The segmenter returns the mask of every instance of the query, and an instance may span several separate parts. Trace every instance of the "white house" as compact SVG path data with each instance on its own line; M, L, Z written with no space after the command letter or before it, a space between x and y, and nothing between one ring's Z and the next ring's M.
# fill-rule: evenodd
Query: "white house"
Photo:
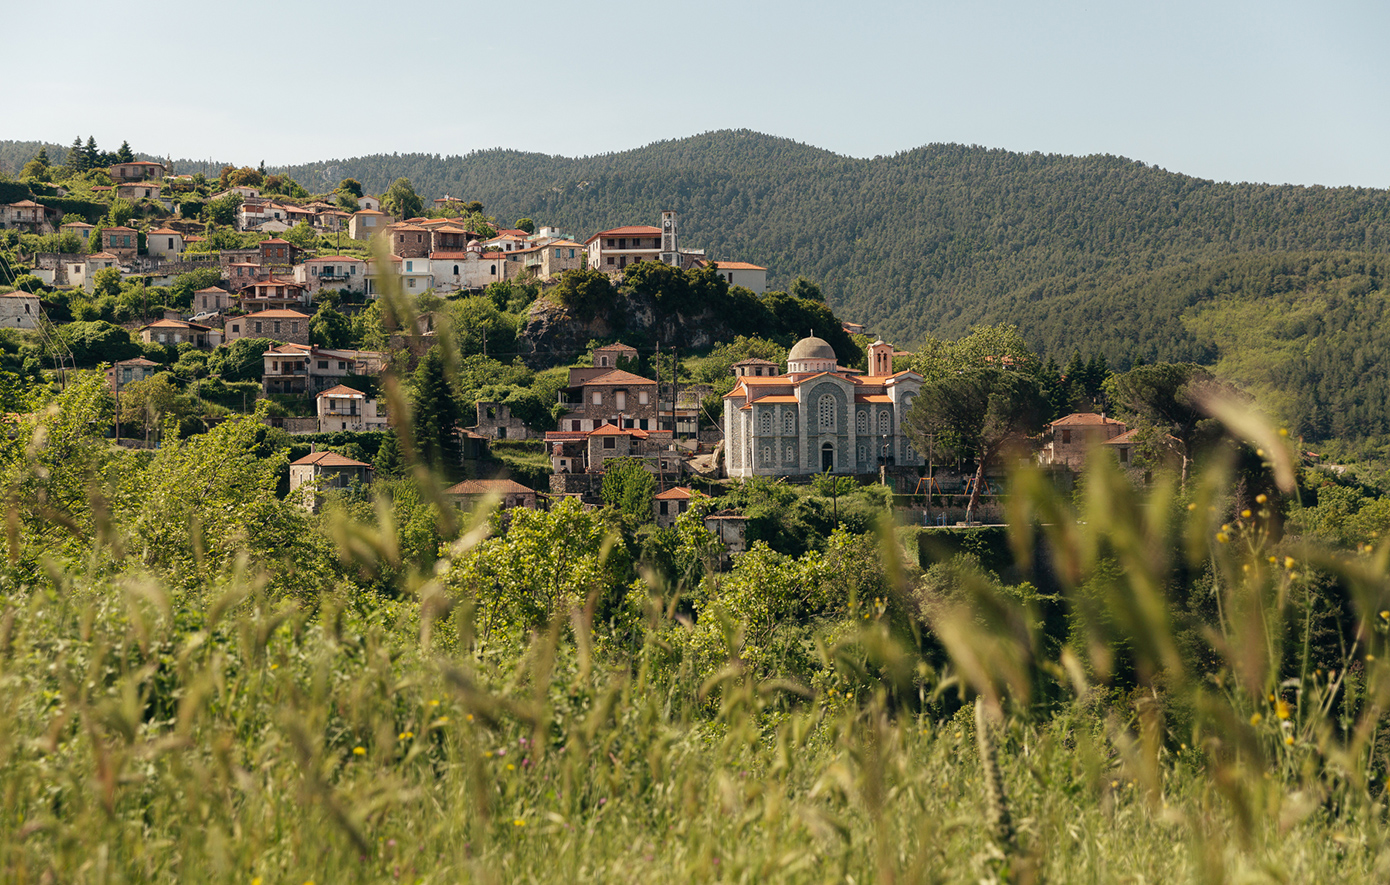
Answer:
M294 266L294 279L311 294L323 288L336 289L352 292L366 292L366 261L352 256L333 255L313 258Z
M656 227L639 225L621 227L600 232L590 237L585 243L588 267L609 273L620 271L630 264L640 261L658 261L662 253L662 230Z
M177 259L185 250L185 244L183 236L180 232L169 228L160 228L147 233L147 252L151 255L167 260Z
M21 291L16 292L0 295L0 328L34 329L38 327L40 315L39 296Z
M472 244L464 251L447 251L433 252L428 256L433 285L437 291L446 292L464 289L478 289L503 279L505 275L505 252L485 252L476 244Z
M766 290L766 280L767 268L758 265L744 262L717 260L701 262L706 266L711 265L715 266L718 274L722 277L732 286L742 286L757 294L763 294Z
M365 195L357 199L357 203L359 210L375 211L377 212L381 211L381 202L379 197L369 195Z
M340 384L323 391L316 396L319 433L338 431L375 431L388 429L389 423L385 410L378 410L378 400L368 398L365 393Z
M400 280L401 290L407 293L421 293L432 288L433 284L431 269L431 260L427 258L401 258L397 256L387 256ZM370 297L377 297L381 292L381 274L376 267L376 260L368 260L366 264L366 294Z
M119 268L119 257L109 252L102 251L84 256L82 260L69 262L67 266L67 276L69 285L80 288L86 288L97 270L114 267Z

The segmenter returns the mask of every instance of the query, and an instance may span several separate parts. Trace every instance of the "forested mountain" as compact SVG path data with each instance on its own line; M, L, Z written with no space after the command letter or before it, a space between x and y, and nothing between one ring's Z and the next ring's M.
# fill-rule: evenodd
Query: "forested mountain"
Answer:
M582 237L612 225L654 222L663 208L681 212L683 244L727 259L755 261L770 267L770 286L782 288L800 274L819 281L836 311L909 348L925 335L954 336L981 322L1015 322L1034 344L1065 356L1073 347L1104 352L1120 368L1136 358L1214 361L1223 353L1208 333L1182 319L1185 311L1220 294L1232 298L1257 297L1301 284L1306 272L1278 273L1282 261L1318 264L1315 276L1342 273L1358 260L1375 269L1390 248L1390 195L1375 189L1212 183L1114 156L1073 157L935 144L864 161L751 131L720 131L617 153L577 159L498 149L457 156L394 153L284 168L311 191L328 190L344 177L358 178L369 192L381 192L397 177L407 177L426 200L446 194L479 201L502 223L526 216ZM0 142L0 169L31 156L37 143ZM1363 253L1378 257L1341 256L1333 266L1295 254L1316 251ZM179 171L202 171L207 161L177 160Z
M584 236L610 225L651 222L668 207L682 212L683 243L731 259L767 264L775 287L800 274L820 281L836 310L907 346L924 335L956 335L978 322L1014 320L1018 293L1056 285L1051 281L1137 274L1248 252L1341 250L1390 251L1390 196L1374 189L1214 183L1117 157L1028 154L957 145L933 145L866 161L747 131L721 131L614 154L576 159L493 149L460 157L384 155L293 167L289 174L315 190L350 175L375 192L405 175L426 198L447 194L481 201L501 222L525 215ZM1137 334L1125 341L1120 330L1084 328L1115 337L1112 357L1153 344ZM1174 357L1195 353L1189 335L1159 343L1157 356ZM1039 336L1019 319L1026 335Z

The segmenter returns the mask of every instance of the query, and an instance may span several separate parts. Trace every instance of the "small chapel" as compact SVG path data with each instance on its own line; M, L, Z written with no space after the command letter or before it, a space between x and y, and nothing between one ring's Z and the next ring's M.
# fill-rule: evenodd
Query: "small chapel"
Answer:
M865 474L899 466L919 466L926 463L903 431L903 420L924 379L913 371L892 372L893 346L878 339L869 348L869 373L840 368L834 348L824 339L812 336L798 341L789 353L785 373L768 360L746 360L733 366L738 382L724 398L725 471L729 477L809 475L818 473Z

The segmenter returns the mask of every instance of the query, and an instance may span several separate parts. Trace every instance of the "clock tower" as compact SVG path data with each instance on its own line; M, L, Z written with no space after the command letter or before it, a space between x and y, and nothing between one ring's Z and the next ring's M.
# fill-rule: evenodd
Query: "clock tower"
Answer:
M660 261L676 268L680 266L680 259L677 234L678 222L678 213L674 211L662 211L662 228Z

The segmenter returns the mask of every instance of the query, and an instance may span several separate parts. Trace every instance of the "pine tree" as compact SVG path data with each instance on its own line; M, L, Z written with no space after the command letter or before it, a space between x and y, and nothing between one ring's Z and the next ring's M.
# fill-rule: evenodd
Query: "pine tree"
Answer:
M400 477L404 475L405 467L404 460L396 433L391 430L383 441L374 460L373 466L377 477Z
M135 161L136 158L127 141L124 140L115 155L115 159L117 163L129 163Z
M442 352L437 345L428 351L417 368L414 379L413 412L414 436L419 456L427 463L449 475L459 472L462 456L457 429L462 417L447 378Z
M40 150L34 159L46 168L50 166L50 160L45 147L41 147Z
M89 168L86 162L86 156L83 149L82 138L79 136L74 139L73 145L69 148L65 161L65 165L70 168L76 171L84 171Z
M89 136L83 150L85 169L90 169L97 168L101 166L102 155L93 136Z

